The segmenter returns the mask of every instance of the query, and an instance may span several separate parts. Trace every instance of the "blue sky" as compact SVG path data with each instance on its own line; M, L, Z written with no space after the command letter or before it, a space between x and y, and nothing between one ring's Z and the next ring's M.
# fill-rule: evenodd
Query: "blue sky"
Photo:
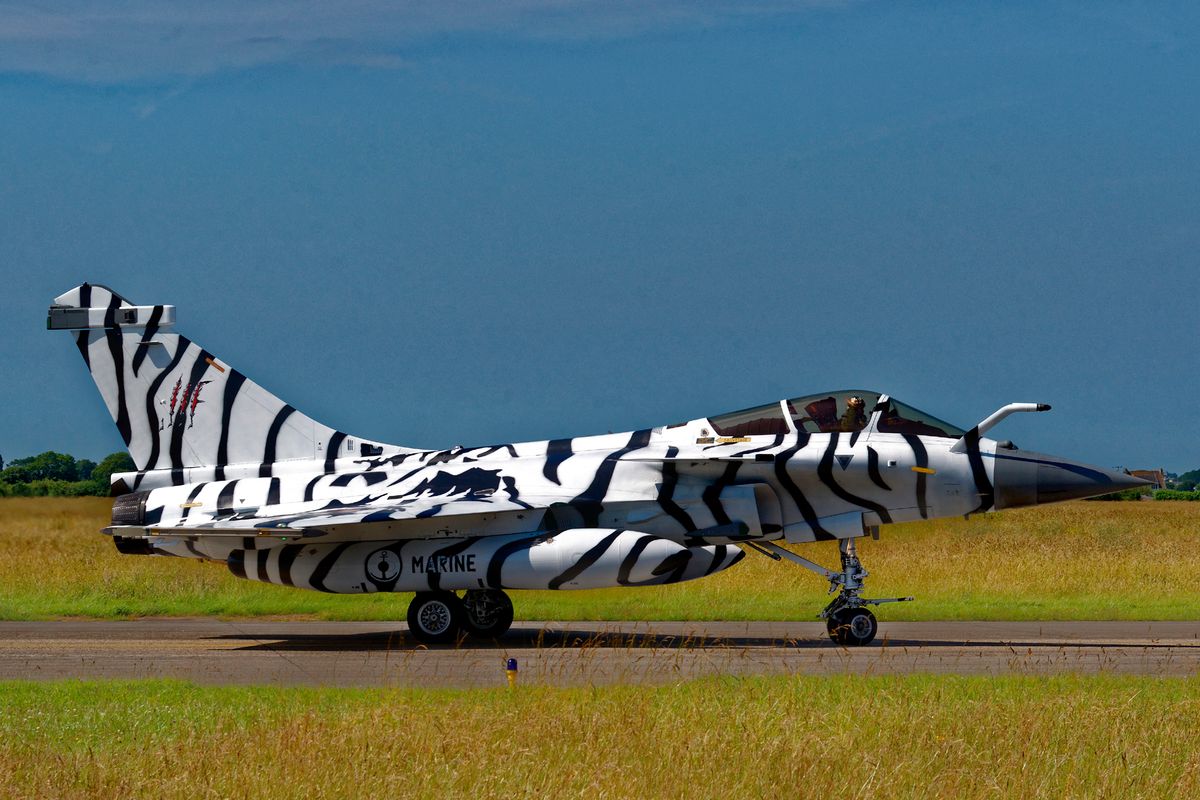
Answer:
M879 389L965 426L1007 401L1052 402L1053 413L1012 418L995 432L1025 447L1117 466L1200 467L1197 360L1200 311L1199 11L1188 3L515 3L177 4L131 1L120 4L0 5L0 338L0 452L6 459L52 449L97 458L122 444L68 338L44 331L45 306L57 294L85 280L108 285L139 303L176 303L181 330L311 416L361 436L419 446L467 445L623 430L727 411L783 397L849 386Z

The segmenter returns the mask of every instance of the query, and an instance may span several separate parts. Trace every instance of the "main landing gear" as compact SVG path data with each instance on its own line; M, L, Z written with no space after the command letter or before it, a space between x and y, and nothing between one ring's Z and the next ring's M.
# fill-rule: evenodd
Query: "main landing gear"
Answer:
M864 580L868 575L857 556L855 539L842 539L838 541L841 560L841 572L834 572L770 542L753 542L752 546L775 560L787 559L830 580L830 592L841 590L819 615L826 623L828 634L833 641L843 646L859 646L869 644L875 637L878 630L878 623L875 616L866 606L886 603L912 601L914 597L871 599L860 596Z
M410 632L418 641L428 644L442 644L456 641L461 631L475 638L493 639L503 635L512 624L514 612L512 602L505 592L497 590L467 590L461 599L452 591L430 591L418 592L410 603L407 616Z

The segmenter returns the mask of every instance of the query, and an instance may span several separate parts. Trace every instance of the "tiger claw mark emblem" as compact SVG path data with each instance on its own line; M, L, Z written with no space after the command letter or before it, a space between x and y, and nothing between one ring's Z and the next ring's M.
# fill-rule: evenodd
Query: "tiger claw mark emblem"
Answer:
M188 427L191 428L194 424L194 417L198 404L205 401L200 400L200 394L203 387L212 381L201 381L196 385L192 395Z
M182 379L178 379L175 385L171 395L169 409L169 418L173 423L175 412L180 390L182 386Z
M190 383L183 387L182 379L178 379L172 391L169 403L169 412L167 424L173 427L178 425L182 426L186 420L188 429L193 426L197 406L204 401L200 399L201 390L212 380L202 381L194 385ZM182 386L182 396L179 394Z

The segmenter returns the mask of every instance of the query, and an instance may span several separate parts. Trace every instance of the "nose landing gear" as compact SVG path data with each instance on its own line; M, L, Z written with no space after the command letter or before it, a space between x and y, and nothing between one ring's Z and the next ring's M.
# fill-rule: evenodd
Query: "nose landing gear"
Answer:
M848 646L852 645L856 646L868 644L874 639L878 629L878 623L873 613L864 607L857 608L844 608L830 614L826 619L827 632L832 640L838 644Z
M896 602L912 601L914 597L882 598L863 598L860 593L863 588L863 581L868 575L857 556L855 538L838 540L842 568L840 572L829 570L771 542L753 542L752 546L776 560L787 559L826 578L830 583L830 592L841 590L818 616L825 620L829 636L836 643L847 646L859 646L869 644L875 637L878 630L877 618L865 606Z

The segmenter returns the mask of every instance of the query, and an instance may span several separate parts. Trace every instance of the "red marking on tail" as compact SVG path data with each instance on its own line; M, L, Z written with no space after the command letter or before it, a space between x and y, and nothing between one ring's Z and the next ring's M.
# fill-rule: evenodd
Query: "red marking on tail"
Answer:
M176 384L173 390L170 401L170 417L173 422L174 414L175 416L176 403L182 383L182 379L178 379Z
M203 386L212 381L201 381L196 385L191 398L189 426L190 428L194 422L194 417L197 405L203 401L200 398L200 394Z

